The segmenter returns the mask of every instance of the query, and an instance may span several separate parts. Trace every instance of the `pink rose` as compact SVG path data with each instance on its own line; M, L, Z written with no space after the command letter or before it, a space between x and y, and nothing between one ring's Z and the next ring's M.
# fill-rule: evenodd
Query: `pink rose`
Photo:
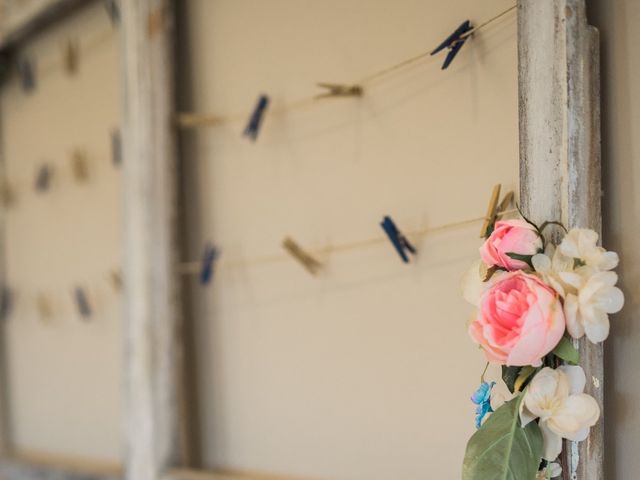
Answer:
M517 219L510 220L496 221L494 230L489 237L480 248L480 255L483 261L490 266L498 266L510 271L527 268L528 265L524 261L511 258L506 254L511 253L528 256L538 253L542 248L542 241L534 227L525 221Z
M481 298L478 316L470 325L469 332L473 340L483 348L488 361L509 366L541 365L541 359L557 346L565 330L565 318L562 306L556 292L534 275L518 271L507 274L488 289Z

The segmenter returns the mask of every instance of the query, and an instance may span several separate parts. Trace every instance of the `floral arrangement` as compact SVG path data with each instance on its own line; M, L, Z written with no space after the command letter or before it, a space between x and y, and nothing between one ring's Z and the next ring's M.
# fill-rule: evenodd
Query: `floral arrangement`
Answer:
M480 386L471 399L476 406L476 431L467 444L463 467L463 480L538 480L555 478L561 474L561 467L556 461L562 449L562 440L583 441L588 437L590 428L597 423L601 412L595 398L584 392L586 380L574 342L584 336L592 343L604 342L609 333L609 314L620 311L624 302L623 293L616 287L617 275L613 270L618 265L618 255L598 246L598 234L592 230L576 228L568 231L558 222L546 222L539 227L521 214L521 218L496 220L488 226L478 261L463 278L464 298L476 307L476 313L468 328L471 338L484 352L488 363L501 365L502 379L507 388L502 395L497 393L496 382L486 382L482 373Z

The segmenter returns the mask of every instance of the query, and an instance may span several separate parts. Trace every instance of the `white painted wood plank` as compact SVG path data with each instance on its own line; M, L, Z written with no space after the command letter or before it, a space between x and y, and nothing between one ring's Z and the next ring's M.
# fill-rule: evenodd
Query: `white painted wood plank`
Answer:
M123 171L125 252L124 267L125 300L126 450L126 477L130 480L159 480L166 469L180 464L183 447L180 431L180 396L183 349L179 311L176 269L176 162L174 130L172 126L173 110L173 6L171 0L139 0L121 2L124 69L125 113L123 133L124 145L124 167Z
M569 227L586 227L601 231L600 191L599 61L597 30L587 25L584 0L518 0L520 140L520 196L524 212L534 221L559 220ZM578 444L566 442L564 450L564 479L601 480L603 476L603 419L601 419L585 442ZM582 365L589 379L587 391L597 399L602 407L603 365L602 347L581 340L579 344Z

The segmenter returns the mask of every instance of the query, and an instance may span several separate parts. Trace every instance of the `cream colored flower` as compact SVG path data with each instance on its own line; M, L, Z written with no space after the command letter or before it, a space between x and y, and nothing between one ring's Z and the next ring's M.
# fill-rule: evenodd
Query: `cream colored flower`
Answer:
M608 337L610 327L608 315L620 311L624 303L624 296L621 290L615 286L618 277L616 273L607 271L590 274L583 274L580 281L577 285L577 292L569 294L565 297L564 307L567 329L572 338L581 338L586 334L589 340L594 343L602 342ZM584 267L578 270L589 269Z
M543 280L551 286L559 295L563 297L572 290L571 284L577 280L574 270L574 260L564 255L557 249L552 244L548 244L544 253L537 254L532 257L532 264L536 272L542 276Z
M478 307L483 293L498 279L507 272L502 271L498 271L494 273L488 281L484 281L488 274L489 267L485 263L479 260L472 264L468 270L464 274L461 280L461 287L464 299L473 306Z
M583 369L578 366L560 366L556 370L546 367L536 374L526 389L519 409L522 427L539 417L539 425L543 436L544 448L543 459L550 461L555 460L561 451L562 447L562 438L574 441L581 441L587 438L591 426L595 425L600 415L600 409L595 399L589 395L583 393L586 381Z
M558 249L564 256L574 259L578 259L581 263L598 271L606 271L614 269L618 264L619 260L618 255L614 252L607 251L603 248L597 245L598 239L598 235L594 230L574 228L567 233L558 247Z
M546 468L538 472L536 480L548 480L559 477L562 473L562 466L555 462L553 462L548 464Z

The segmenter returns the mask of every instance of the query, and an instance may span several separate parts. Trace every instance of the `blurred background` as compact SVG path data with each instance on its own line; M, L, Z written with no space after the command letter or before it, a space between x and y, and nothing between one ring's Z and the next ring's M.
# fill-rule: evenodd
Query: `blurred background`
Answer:
M465 333L470 311L460 296L459 279L477 255L480 225L494 184L518 191L517 43L514 11L473 35L447 69L441 70L445 54L425 58L366 83L363 95L298 102L324 92L317 82L352 85L389 66L431 50L467 18L477 25L511 8L512 0L438 2L434 0L191 0L175 3L176 112L214 115L216 121L177 124L179 274L185 350L184 404L192 467L258 473L251 478L362 480L459 479L465 443L474 430L474 407L469 400L484 366L484 358ZM123 322L123 241L126 236L122 195L124 162L137 162L122 153L124 109L121 22L112 2L82 1L60 20L48 23L11 50L11 70L0 91L2 174L3 307L2 348L5 373L1 387L6 404L5 449L28 459L75 459L116 472L125 461L125 326ZM632 27L640 12L629 0L612 5L590 4L591 21L603 29L604 221L606 247L621 252L623 289L634 281L635 199L633 158ZM640 465L627 448L637 437L638 418L631 407L640 385L629 381L629 367L635 364L634 290L626 287L627 308L613 323L607 358L607 478L630 478ZM419 253L406 265L378 225L387 214L407 233ZM42 5L38 0L4 1L0 14L5 26ZM288 236L322 265L315 276L281 247ZM261 94L270 102L254 142L242 134ZM203 251L213 272L208 282L201 280ZM150 37L157 24L149 20Z

